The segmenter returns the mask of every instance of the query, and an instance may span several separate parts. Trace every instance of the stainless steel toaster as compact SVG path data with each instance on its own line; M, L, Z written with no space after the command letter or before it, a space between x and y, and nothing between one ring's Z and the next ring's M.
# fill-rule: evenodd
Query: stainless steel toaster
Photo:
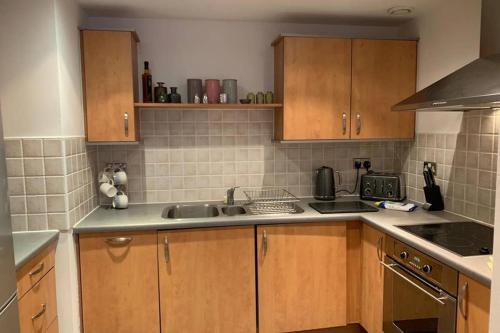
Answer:
M382 200L401 201L406 198L406 188L404 178L401 174L391 173L370 173L361 176L360 195L361 199L366 200Z

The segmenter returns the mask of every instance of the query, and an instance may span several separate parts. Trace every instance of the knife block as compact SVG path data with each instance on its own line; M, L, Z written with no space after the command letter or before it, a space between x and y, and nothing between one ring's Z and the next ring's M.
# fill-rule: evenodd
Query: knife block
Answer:
M427 209L430 211L440 211L444 210L444 203L443 198L440 191L440 186L436 185L431 187L427 186L424 186L423 191L424 189L425 198L427 203L429 204Z

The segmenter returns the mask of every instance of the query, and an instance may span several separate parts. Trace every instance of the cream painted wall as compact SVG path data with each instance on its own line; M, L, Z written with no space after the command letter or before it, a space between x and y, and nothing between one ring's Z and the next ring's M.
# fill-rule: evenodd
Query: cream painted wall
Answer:
M0 32L0 93L5 137L40 136L56 136L61 134L61 119L59 103L57 51L54 14L54 0L17 0L15 1L2 1L0 16L1 27Z
M273 90L273 49L270 44L280 33L323 34L344 37L379 37L383 38L398 37L399 29L395 27L344 26L293 24L284 24L253 22L186 20L94 18L89 18L87 27L98 28L131 29L137 31L141 40L139 47L139 67L142 72L142 63L145 59L150 61L154 82L163 81L169 86L178 86L184 102L187 97L186 78L233 78L238 79L239 97L244 98L248 91Z
M418 2L417 13L417 18L402 29L403 35L416 36L420 37L418 52L418 75L417 86L419 90L428 86L432 83L479 57L481 10L481 0L422 0ZM416 131L428 133L458 133L462 122L462 112L428 112L417 114Z
M9 46L0 48L0 97L6 137L39 137L84 136L80 55L78 26L82 23L84 17L75 0L17 0L3 2L0 17L2 24L0 31L0 44Z
M61 136L85 136L84 126L81 71L81 62L80 45L79 26L81 26L85 19L82 11L75 0L55 0L55 19L58 69L59 96L61 119Z

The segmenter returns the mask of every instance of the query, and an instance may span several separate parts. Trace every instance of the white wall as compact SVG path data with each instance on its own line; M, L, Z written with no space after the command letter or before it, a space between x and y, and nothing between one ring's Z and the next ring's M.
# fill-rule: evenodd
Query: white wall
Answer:
M178 86L184 102L187 97L186 78L233 78L238 79L239 97L244 98L248 91L273 90L273 49L270 43L281 33L325 34L348 37L378 37L393 38L399 36L399 29L394 27L342 26L294 24L284 24L252 22L185 20L137 19L96 18L89 18L87 27L136 30L141 41L139 45L139 65L142 71L142 63L145 59L150 61L154 82L163 81L169 86Z
M0 16L1 27L0 32L0 84L0 97L4 127L4 136L9 137L38 136L56 136L60 134L60 119L58 81L57 49L55 36L54 5L54 0L17 0L15 1L2 1Z
M61 116L61 136L85 136L84 125L82 91L81 66L80 40L79 29L84 20L83 13L75 0L55 0L55 20L57 51L59 91L59 97Z
M418 2L417 13L417 18L403 29L407 35L420 37L418 52L418 72L417 89L419 90L426 87L457 69L479 57L481 10L481 0L422 0ZM459 112L444 113L440 112L417 113L416 131L430 133L459 133L463 114Z

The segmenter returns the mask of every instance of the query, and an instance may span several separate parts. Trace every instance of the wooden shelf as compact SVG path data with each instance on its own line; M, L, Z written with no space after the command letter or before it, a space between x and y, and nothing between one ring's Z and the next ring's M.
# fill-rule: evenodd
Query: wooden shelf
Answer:
M271 104L204 104L182 103L134 103L134 107L142 109L232 109L236 110L259 109L272 109L281 107L284 105L275 103Z

